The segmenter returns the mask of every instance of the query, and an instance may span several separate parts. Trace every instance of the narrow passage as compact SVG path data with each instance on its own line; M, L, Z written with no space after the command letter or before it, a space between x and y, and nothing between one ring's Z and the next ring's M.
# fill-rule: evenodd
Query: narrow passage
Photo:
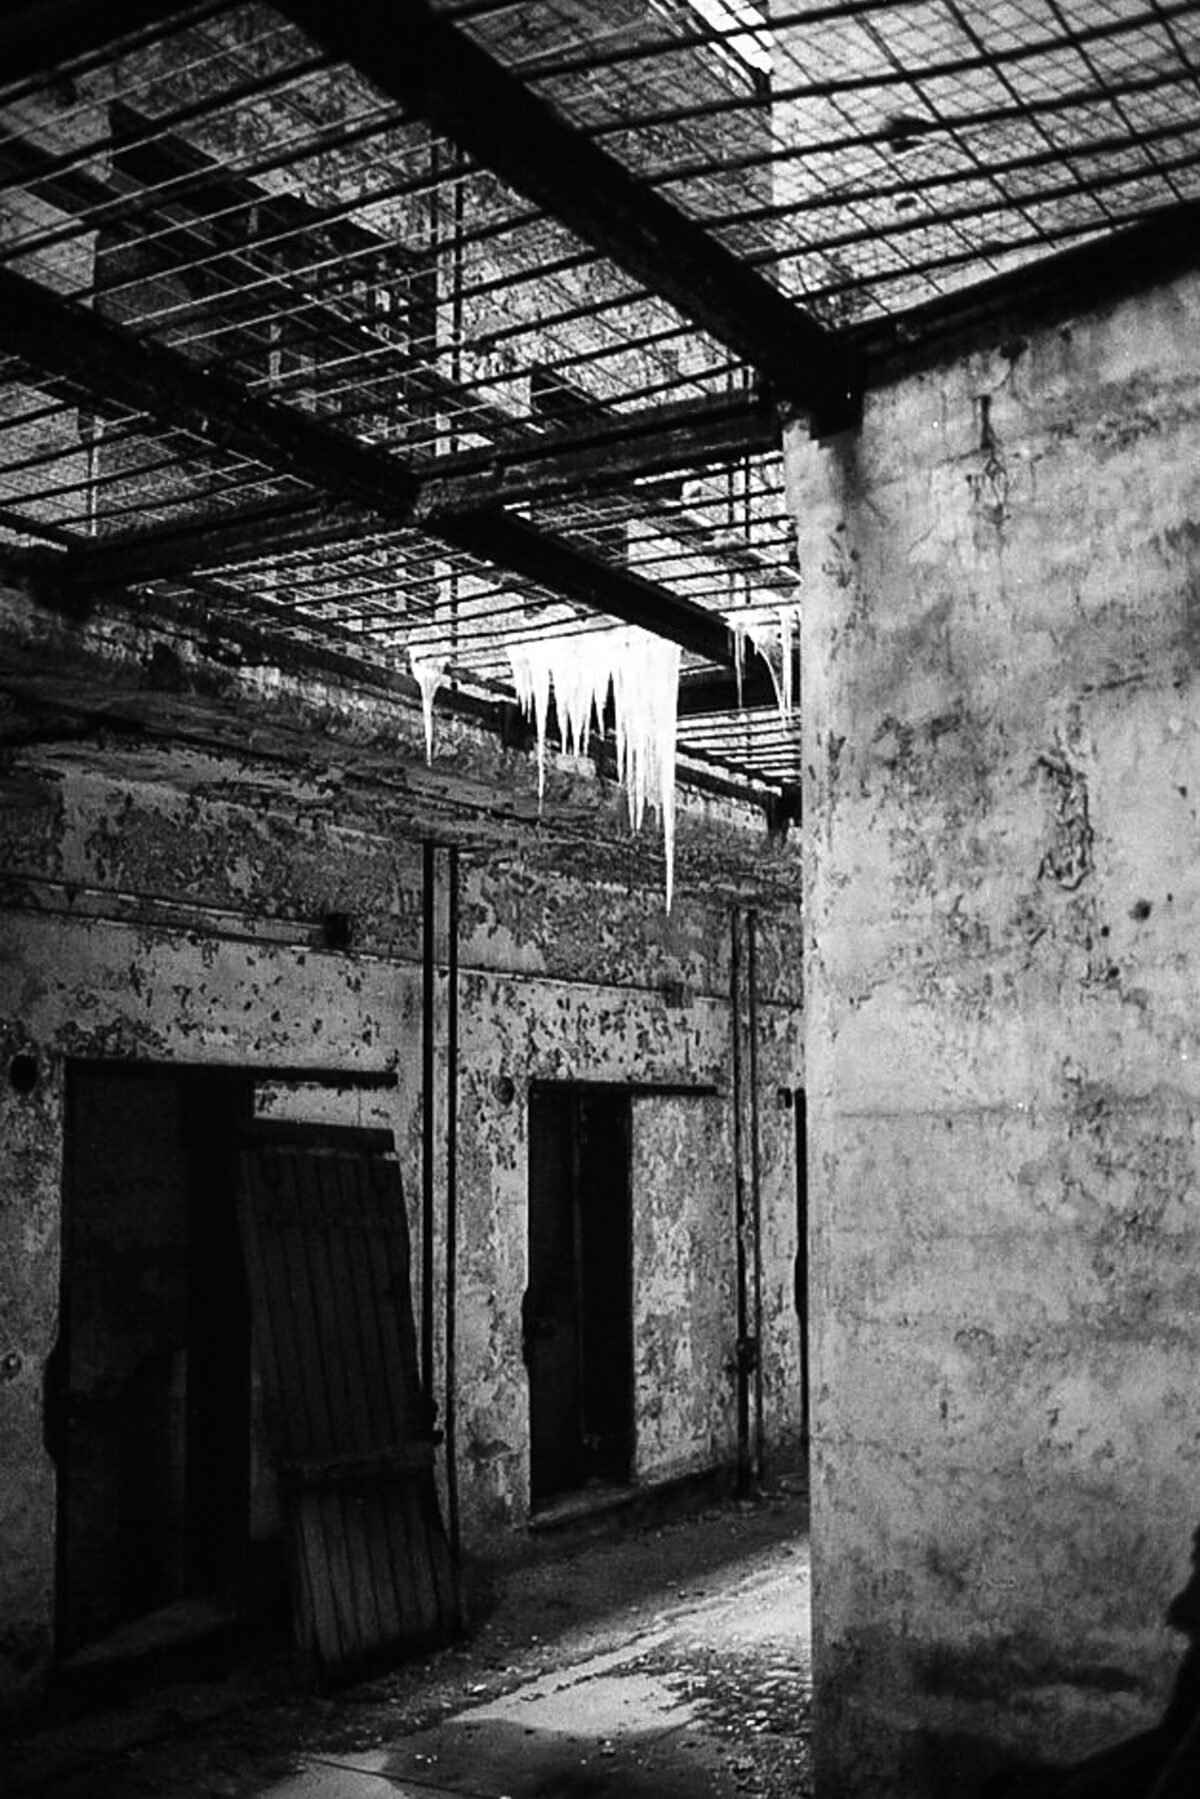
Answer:
M302 1693L296 1669L241 1670L219 1681L145 1695L140 1740L94 1740L70 1757L67 1731L38 1768L32 1741L18 1757L25 1780L1 1791L67 1799L439 1799L726 1799L802 1799L811 1792L809 1563L806 1500L786 1482L752 1505L715 1505L696 1516L569 1542L538 1541L522 1565L475 1572L474 1627L467 1642L325 1698Z

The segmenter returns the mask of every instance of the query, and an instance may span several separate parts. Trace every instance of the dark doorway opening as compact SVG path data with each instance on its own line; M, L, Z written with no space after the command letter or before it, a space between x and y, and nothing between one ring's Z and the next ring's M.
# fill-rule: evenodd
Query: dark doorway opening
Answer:
M181 1621L190 1600L211 1599L214 1616L248 1606L260 1576L251 1539L252 1516L250 1326L235 1203L236 1149L252 1108L253 1079L241 1073L78 1064L68 1071L60 1330L47 1385L46 1431L58 1474L57 1649L64 1660L140 1620L173 1612Z
M546 1084L531 1088L529 1107L528 1285L523 1306L524 1347L530 1387L530 1507L535 1511L589 1486L624 1486L631 1478L634 1442L629 1094L624 1089L580 1084Z

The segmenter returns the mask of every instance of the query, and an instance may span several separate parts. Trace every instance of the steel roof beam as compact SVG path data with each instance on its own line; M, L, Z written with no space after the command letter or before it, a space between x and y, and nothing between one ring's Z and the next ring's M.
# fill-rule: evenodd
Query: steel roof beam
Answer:
M289 475L311 486L318 497L364 509L381 523L411 528L421 483L412 468L384 450L359 443L301 413L247 393L241 385L161 345L146 341L13 271L0 268L0 336L10 353L56 377L189 433L208 445L254 458L274 473ZM632 572L602 561L496 507L426 518L419 525L425 533L577 604L654 632L724 666L734 661L733 636L721 616Z
M115 41L164 24L175 14L207 15L220 10L219 5L173 0L76 0L18 0L0 11L0 80L6 88L56 70Z
M1011 337L1015 351L1019 333L1054 321L1074 318L1200 267L1200 201L1192 199L1157 209L1136 223L1099 232L1084 243L1033 259L999 275L973 283L886 320L871 321L851 328L873 388L964 356L980 341Z
M602 419L537 433L528 430L519 438L440 458L436 468L422 475L422 508L434 513L495 502L554 499L624 487L633 479L738 462L746 456L778 450L781 432L773 410L750 393L651 407L638 412L611 412Z
M772 283L750 269L701 226L682 213L569 123L463 33L436 16L425 0L281 0L282 8L320 45L452 139L520 192L757 370L775 394L810 417L815 435L825 436L857 421L862 389L856 359L838 336L810 317Z
M482 511L497 504L551 499L627 486L630 479L732 461L776 446L778 426L749 397L652 409L641 415L620 415L605 426L555 431L496 446L439 458L433 471L414 469L413 497L404 522L417 528L434 527L441 516ZM363 507L323 500L285 502L249 507L215 521L129 530L73 549L59 583L93 590L191 574L344 543L379 529L387 523ZM723 547L718 543L708 552L720 562ZM668 511L663 529L672 528Z
M677 698L677 716L681 719L698 719L714 715L735 714L764 709L778 710L778 699L768 666L762 657L747 656L744 674L740 682L732 671L724 670L681 675Z

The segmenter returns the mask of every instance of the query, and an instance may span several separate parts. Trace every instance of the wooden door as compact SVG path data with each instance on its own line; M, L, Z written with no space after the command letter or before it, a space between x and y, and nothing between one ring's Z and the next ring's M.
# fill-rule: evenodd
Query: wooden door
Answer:
M242 1224L251 1292L255 1346L266 1398L271 1447L279 1470L297 1636L324 1678L349 1678L405 1650L443 1640L462 1624L458 1580L439 1516L433 1477L431 1411L419 1384L409 1279L409 1240L399 1173L388 1132L314 1130L269 1128L251 1139L242 1156Z

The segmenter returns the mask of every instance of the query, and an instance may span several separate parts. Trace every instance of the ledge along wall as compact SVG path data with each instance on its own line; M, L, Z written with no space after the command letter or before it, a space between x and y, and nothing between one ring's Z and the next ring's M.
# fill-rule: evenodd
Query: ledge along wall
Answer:
M1188 278L872 394L862 431L822 449L793 436L787 457L803 574L806 803L806 1028L814 1282L814 1595L819 1793L942 1794L1021 1754L1072 1759L1157 1718L1186 1643L1163 1624L1167 1603L1188 1577L1191 1533L1200 1522L1200 1180L1200 695L1200 280Z
M528 1517L528 1384L522 1359L521 1298L526 1284L528 1083L567 1080L719 1090L719 1098L639 1098L635 1172L637 1477L645 1481L732 1463L736 1451L729 1063L729 905L759 900L767 1445L776 1462L798 1451L797 1339L791 1280L796 1221L792 1118L774 1099L800 1080L800 973L787 951L797 932L798 843L769 841L760 814L733 802L680 795L677 901L665 915L660 846L652 830L630 839L619 794L586 763L550 760L545 823L538 824L534 761L456 719L439 719L433 767L426 768L419 708L281 672L207 662L203 639L106 614L74 626L0 591L0 654L13 739L0 773L0 1710L36 1697L54 1647L55 1470L43 1437L43 1382L58 1327L64 1090L70 1058L246 1068L262 1073L264 1109L393 1128L412 1224L415 1308L420 1309L422 828L426 817L462 846L457 1384L459 1490L465 1544L500 1553ZM441 1403L445 1082L445 856L438 856L436 1391ZM661 1203L659 1183L679 1107L704 1107L716 1150L675 1215ZM680 1307L662 1301L673 1270L694 1240L704 1241L715 1289ZM392 1091L271 1082L277 1071L396 1074ZM322 947L322 912L350 918L349 950ZM665 1404L658 1374L669 1338L685 1362ZM12 1084L13 1057L36 1058L33 1090Z

